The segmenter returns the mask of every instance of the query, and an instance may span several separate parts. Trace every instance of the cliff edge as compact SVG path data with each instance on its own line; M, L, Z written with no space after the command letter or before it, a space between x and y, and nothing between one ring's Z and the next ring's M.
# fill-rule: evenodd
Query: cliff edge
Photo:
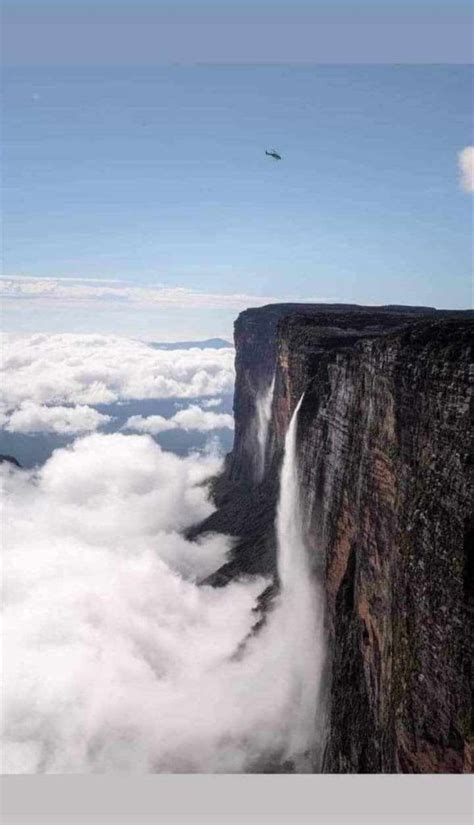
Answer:
M237 536L231 560L208 580L217 587L242 574L273 574L277 588L274 524L284 437L293 411L304 392L298 420L298 457L308 545L314 570L321 580L325 591L329 656L326 690L326 735L322 768L325 772L460 772L472 770L473 750L472 689L473 572L472 535L472 463L469 440L471 403L469 371L474 314L419 307L371 307L282 304L245 311L236 321L235 442L222 476L213 483L217 511L190 534L216 529Z

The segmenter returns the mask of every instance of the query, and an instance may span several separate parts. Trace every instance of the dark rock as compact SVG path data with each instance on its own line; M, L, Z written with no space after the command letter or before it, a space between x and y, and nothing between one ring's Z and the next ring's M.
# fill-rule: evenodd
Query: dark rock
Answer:
M0 463L9 463L17 467L17 468L21 468L21 464L19 463L15 457L7 455L0 455Z
M237 576L258 573L276 577L275 519L279 474L285 433L298 400L305 393L298 420L299 466L308 522L308 541L314 565L325 585L330 655L327 737L323 767L326 772L459 772L472 770L473 740L472 705L473 558L472 525L472 460L468 441L471 419L469 369L474 313L439 311L430 308L276 305L242 312L235 325L236 360L235 443L224 472L213 486L217 511L191 534L214 529L239 537L229 562L208 580L218 586ZM255 473L255 400L276 375L264 477L259 482ZM262 609L271 602L271 590Z

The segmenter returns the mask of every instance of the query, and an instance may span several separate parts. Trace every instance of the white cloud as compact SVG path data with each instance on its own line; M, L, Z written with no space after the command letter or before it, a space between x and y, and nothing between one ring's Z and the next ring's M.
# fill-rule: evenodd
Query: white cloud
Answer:
M179 428L172 418L168 419L166 417L159 415L154 415L146 417L140 415L136 415L129 418L123 428L125 430L152 434L153 436L163 432Z
M215 589L197 584L226 560L232 541L225 536L204 536L197 544L185 540L182 532L214 511L203 482L221 470L222 462L213 452L181 458L160 449L149 435L102 434L92 433L57 451L38 472L19 470L4 462L0 476L4 480L3 547L3 769L11 773L164 772L234 772L254 770L295 747L295 713L307 693L307 671L318 665L312 638L302 633L298 610L282 591L259 634L249 637L260 614L255 610L258 597L268 583L259 577ZM109 336L70 335L5 336L3 388L6 420L25 427L99 424L88 404L137 398L218 396L232 389L234 350L161 351L141 342ZM232 418L192 405L173 415L174 426L209 428ZM142 419L146 427L160 416Z
M284 748L292 731L288 728L295 702L293 639L287 638L288 616L277 604L261 632L241 648L257 617L253 609L266 582L261 579L233 583L224 588L199 587L194 581L221 564L230 545L224 536L209 537L194 546L177 532L212 512L202 481L221 466L213 455L183 459L162 451L150 437L94 434L77 441L71 449L57 450L37 475L1 465L5 484L4 543L4 614L3 761L6 772L86 773L91 772L241 772Z
M110 281L114 286L107 285L99 279L89 283L87 279L33 278L22 276L3 278L0 283L0 294L5 298L54 300L63 302L80 303L111 301L148 308L152 306L166 308L195 308L206 309L225 308L239 311L251 306L258 306L278 302L282 299L271 296L258 296L245 294L205 293L181 287L173 287L161 286L145 287L129 285L117 285L118 281Z
M233 429L234 425L234 421L233 416L223 413L217 413L205 411L197 405L191 405L191 406L176 413L173 418L180 428L194 430L207 431L223 427Z
M39 405L60 406L66 404L78 404L93 405L129 399L213 396L232 392L234 379L234 352L232 348L217 349L159 350L143 342L116 336L63 334L51 335L5 335L2 340L2 402L5 411L17 409L23 401L32 401Z
M192 405L187 408L179 411L172 417L168 419L159 415L145 417L138 415L130 417L126 423L124 429L147 433L156 434L174 429L195 430L203 432L208 432L220 428L234 429L233 415L204 411L199 405Z
M5 416L2 425L8 432L28 434L40 432L47 432L61 434L77 434L93 431L110 420L110 416L102 414L88 406L80 405L74 407L58 406L49 407L32 401L24 401L9 417Z
M467 192L474 192L474 146L467 146L458 153L458 161L461 177L461 187Z
M210 398L212 399L208 399L201 401L201 406L206 409L215 407L220 406L222 402L222 398Z

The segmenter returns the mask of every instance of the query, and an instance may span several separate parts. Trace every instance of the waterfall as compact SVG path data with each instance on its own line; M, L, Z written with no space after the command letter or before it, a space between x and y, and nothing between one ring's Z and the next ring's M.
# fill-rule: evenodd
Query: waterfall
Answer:
M257 433L258 453L257 476L260 481L263 478L265 466L266 449L268 437L268 432L272 406L275 383L275 375L268 388L262 393L257 396L256 403L256 417Z
M312 572L306 543L298 472L297 447L297 417L304 396L302 396L293 414L285 439L284 459L281 472L280 491L276 522L277 542L277 561L281 592L282 629L285 637L284 654L285 659L284 666L291 674L291 687L288 708L287 758L292 759L298 771L311 770L317 756L318 705L324 660L324 601L322 591Z

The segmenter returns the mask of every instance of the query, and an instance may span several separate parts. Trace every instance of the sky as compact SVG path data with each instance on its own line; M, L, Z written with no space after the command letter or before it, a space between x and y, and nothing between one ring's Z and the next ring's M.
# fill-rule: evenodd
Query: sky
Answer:
M281 300L424 304L446 308L465 308L471 306L472 234L472 196L461 183L459 153L472 142L472 74L469 66L281 66L257 67L11 67L5 71L4 128L4 278L10 280L3 311L3 328L17 332L105 332L164 340L220 335L229 337L236 314L247 306ZM272 147L282 153L281 163L264 155Z

